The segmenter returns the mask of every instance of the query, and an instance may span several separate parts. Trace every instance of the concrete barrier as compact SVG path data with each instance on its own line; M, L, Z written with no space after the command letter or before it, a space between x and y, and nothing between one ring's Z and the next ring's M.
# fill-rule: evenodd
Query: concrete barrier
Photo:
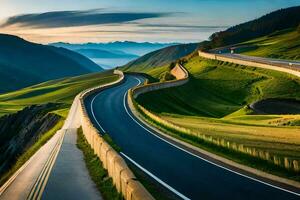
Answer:
M162 83L156 83L148 84L136 87L131 90L134 98L136 98L141 94L146 93L152 91L168 88L179 86L180 86L188 82L189 78L189 75L187 70L182 66L178 64L171 70L171 74L176 77L176 80L167 81Z
M122 186L121 177L121 173L124 171L128 170L128 168L125 162L122 158L118 157L117 156L114 160L114 172L115 172L114 174L113 181L116 187L119 192L122 192L122 189L121 184Z
M278 66L264 63L257 62L245 60L241 60L237 58L232 58L220 55L221 54L216 54L204 52L202 51L198 51L198 55L201 57L209 59L217 60L227 62L233 63L241 65L250 66L267 69L272 70L274 70L287 73L300 77L300 71L295 70L297 69L292 69L286 66L282 65Z
M154 199L151 195L136 178L127 165L123 158L102 138L99 132L93 125L89 118L85 107L84 100L89 95L103 90L120 83L124 80L124 76L123 72L116 70L113 72L121 77L118 80L112 83L97 87L85 90L78 95L73 102L72 106L72 108L75 107L77 108L77 117L79 117L79 125L83 128L83 133L87 141L90 145L94 152L102 162L105 169L107 169L109 175L112 179L117 189L123 196L127 200L152 200ZM74 105L79 105L77 106L73 106Z

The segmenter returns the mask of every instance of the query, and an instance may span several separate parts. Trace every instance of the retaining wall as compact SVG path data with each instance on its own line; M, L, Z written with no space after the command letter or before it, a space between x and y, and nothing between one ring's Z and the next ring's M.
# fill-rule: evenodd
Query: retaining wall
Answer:
M207 53L202 51L198 51L198 55L201 57L203 57L209 59L217 60L227 62L233 63L241 65L250 66L274 70L287 73L300 77L300 71L298 71L295 69L291 69L283 65L279 66L262 63L251 61L242 60L235 58L230 58L219 54Z
M155 83L143 85L132 89L132 94L134 98L136 98L141 94L152 91L168 88L179 86L184 84L188 82L189 78L188 72L185 68L178 64L171 70L171 74L176 77L176 80L167 81L162 83Z
M124 80L124 73L115 69L114 73L120 76L119 80L112 83L90 89L84 91L73 101L78 101L78 105L77 113L80 117L80 123L82 127L84 136L88 142L91 146L95 153L102 162L104 168L108 170L108 174L112 179L117 189L123 196L127 200L152 200L154 199L151 195L136 178L127 165L124 160L101 136L99 132L93 125L88 115L85 107L84 100L87 96L93 93L101 91L114 85L119 84Z

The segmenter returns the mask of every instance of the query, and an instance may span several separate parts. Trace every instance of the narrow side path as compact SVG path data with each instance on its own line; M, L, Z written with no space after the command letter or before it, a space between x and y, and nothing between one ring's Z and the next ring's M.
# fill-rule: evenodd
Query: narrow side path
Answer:
M42 199L50 200L55 199L57 200L62 199L66 200L71 199L94 199L92 200L102 199L101 196L92 180L91 179L86 168L82 152L78 149L76 145L77 135L77 129L73 128L74 129L68 129L65 135L64 140L57 158L51 173L44 191L42 197Z
M44 167L47 163L57 144L60 140L62 136L63 132L59 130L51 139L32 156L23 167L19 174L14 174L12 178L5 184L10 183L0 196L0 200L20 200L27 199L28 196L40 175L44 169Z

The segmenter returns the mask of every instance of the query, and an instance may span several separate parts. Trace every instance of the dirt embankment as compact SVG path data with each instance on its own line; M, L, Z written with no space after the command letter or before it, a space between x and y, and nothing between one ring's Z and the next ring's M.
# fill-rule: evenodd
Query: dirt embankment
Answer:
M300 114L300 102L299 100L291 99L263 99L265 100L258 101L254 103L251 104L250 107L253 110L258 114Z

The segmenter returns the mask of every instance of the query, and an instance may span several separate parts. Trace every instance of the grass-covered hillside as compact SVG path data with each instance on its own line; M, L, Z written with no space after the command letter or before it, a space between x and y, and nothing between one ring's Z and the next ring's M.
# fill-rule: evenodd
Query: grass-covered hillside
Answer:
M185 66L191 74L191 79L188 84L175 88L168 89L147 94L140 97L139 101L144 102L152 111L163 113L172 113L188 115L196 115L206 117L213 117L220 118L230 114L238 110L244 106L260 99L271 98L295 98L300 99L300 80L285 74L273 71L251 67L246 67L203 59L197 56L189 60Z
M32 43L15 36L11 35L0 34L0 93L8 92L46 81L61 78L85 74L102 70L99 66L87 58L75 52L62 48Z
M211 40L207 47L210 48L220 47L240 43L249 40L264 36L279 31L290 28L297 28L300 24L300 6L296 6L294 7L286 8L274 11L259 18L254 20L230 27L229 29L215 33L210 37Z
M123 70L140 72L139 71L151 70L156 67L162 66L172 62L175 61L180 58L188 55L194 51L198 48L200 44L198 43L192 43L190 44L184 44L176 45L164 48L147 54L135 60L130 62L124 66L123 65Z
M287 29L285 30L279 31L264 37L259 38L245 42L239 45L244 45L250 47L245 49L241 48L241 53L246 55L264 57L276 58L283 59L296 60L300 60L300 30L292 29Z
M24 107L35 104L42 104L51 102L54 103L60 103L60 108L56 111L65 116L74 98L77 94L85 89L112 81L117 80L118 76L113 74L112 71L108 71L104 72L91 74L68 78L60 79L46 82L12 92L0 95L0 116L6 114L13 113L24 108Z
M290 157L300 159L300 141L299 137L300 131L299 127L285 125L299 125L300 115L260 115L256 114L250 109L248 105L253 102L261 99L272 98L290 98L300 100L300 80L293 76L283 73L258 68L242 66L205 59L195 56L187 60L189 61L185 65L191 76L189 83L179 87L150 92L139 96L137 100L141 105L165 119L175 124L193 131L195 134L203 134L250 147L268 151L277 155ZM153 72L152 76L159 77L159 74Z

